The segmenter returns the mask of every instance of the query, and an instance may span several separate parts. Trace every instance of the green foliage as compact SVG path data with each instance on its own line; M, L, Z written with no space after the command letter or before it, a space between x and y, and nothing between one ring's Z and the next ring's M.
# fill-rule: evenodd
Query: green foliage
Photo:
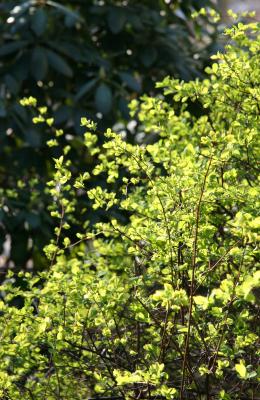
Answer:
M232 42L223 54L216 55L207 79L185 82L167 78L157 86L164 87L165 95L175 99L172 107L165 100L146 97L132 104L132 115L138 112L147 136L156 131L160 137L158 143L139 146L127 143L121 135L108 130L102 148L96 149L96 126L83 117L82 124L87 131L85 137L90 153L96 150L99 163L91 173L107 177L107 185L84 189L88 174L79 176L75 181L71 174L70 148L54 159L56 172L48 187L53 198L52 214L59 219L55 238L45 250L51 262L50 271L34 275L19 273L19 281L13 284L14 277L11 272L2 286L0 368L2 397L7 399L85 399L91 397L117 396L129 399L160 397L167 399L243 399L256 398L257 361L257 319L259 303L257 296L260 284L260 272L257 268L259 233L259 178L257 164L259 157L259 101L260 97L259 26L253 23L247 25L239 24L226 32ZM79 207L76 193L79 189L88 197L94 206L81 210L81 229L73 243L67 236L68 225L73 225L74 209ZM97 223L93 230L87 227L88 215L94 209L105 209L107 223ZM203 111L196 119L188 110L188 103L198 101ZM129 222L124 224L113 215L115 206L129 215ZM14 305L17 298L24 300L20 310Z
M95 163L95 157L87 155L81 147L82 130L79 117L86 115L93 120L98 120L103 130L116 122L129 120L128 102L143 93L154 93L154 83L169 74L187 80L200 74L215 42L216 24L205 16L195 22L190 17L192 11L211 4L211 0L185 0L166 3L160 0L124 1L120 0L100 1L96 0L42 1L18 1L2 0L0 7L0 181L1 190L0 195L1 208L0 221L0 254L7 233L11 238L11 253L6 268L14 263L17 269L24 268L30 259L38 269L46 264L39 251L50 239L52 225L46 210L50 200L44 189L53 172L49 159L50 150L46 145L46 138L52 139L52 130L32 123L33 112L19 106L19 100L25 96L31 95L37 98L39 104L48 104L50 114L54 115L57 126L65 132L58 149L52 148L54 158L67 143L73 146L72 158L75 175L82 172L78 161L84 159L84 168L90 171ZM129 141L135 136L126 128Z

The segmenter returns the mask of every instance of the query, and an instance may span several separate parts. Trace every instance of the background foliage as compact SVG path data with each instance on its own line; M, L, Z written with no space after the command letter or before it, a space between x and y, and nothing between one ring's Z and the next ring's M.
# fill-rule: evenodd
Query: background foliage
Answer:
M38 99L39 104L47 105L59 128L64 128L66 135L61 143L61 147L70 142L73 147L73 159L74 172L80 171L79 158L90 171L93 167L94 159L82 151L81 140L83 132L79 122L82 115L98 121L101 128L129 119L128 102L141 94L154 92L154 83L169 74L187 80L200 75L205 63L214 48L217 25L205 15L195 22L190 19L191 12L211 3L211 0L159 1L119 1L75 0L59 2L45 0L11 1L1 1L0 10L0 141L0 183L1 187L0 248L8 233L11 238L11 254L6 266L13 263L17 268L24 267L30 258L39 267L45 263L40 254L40 249L49 240L52 223L46 210L50 199L44 188L53 171L49 158L50 150L46 145L46 138L51 138L51 128L32 124L32 113L17 104L22 97L32 95ZM134 140L133 130L126 126L125 130L129 141ZM52 149L53 156L58 153L58 149Z
M260 39L259 23L241 24L226 31L233 44L226 47L226 53L214 56L213 66L207 68L208 77L202 81L196 80L187 83L168 78L158 85L174 102L173 106L159 98L146 97L132 103L133 116L138 110L148 136L155 131L161 136L157 143L145 145L130 144L120 135L108 128L103 146L96 147L97 136L95 124L83 118L81 123L85 131L84 138L87 152L96 154L98 163L92 173L106 179L106 188L99 186L88 189L87 181L91 178L87 171L75 180L71 172L73 167L68 146L54 159L56 172L48 187L53 199L52 215L57 219L56 238L45 249L51 264L50 271L34 275L19 273L23 288L15 286L12 271L2 288L3 299L0 303L1 314L0 383L3 399L85 399L90 397L111 396L129 399L176 398L182 400L257 400L257 352L260 278L257 261L259 257L259 161ZM81 189L92 203L92 208L82 209L81 228L72 243L68 236L75 207L80 207L76 193ZM96 224L95 229L89 229L87 223L89 212L100 208L105 210L109 222ZM124 224L112 214L115 206L129 215L129 222ZM195 118L188 110L189 103L195 101L201 105L201 115ZM38 110L35 99L22 101ZM12 305L18 298L24 302L20 309ZM114 192L114 182L119 185Z

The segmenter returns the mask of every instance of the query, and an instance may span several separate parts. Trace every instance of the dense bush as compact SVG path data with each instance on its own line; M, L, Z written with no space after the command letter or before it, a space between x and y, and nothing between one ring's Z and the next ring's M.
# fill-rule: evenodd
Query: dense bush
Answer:
M80 117L84 115L95 120L98 114L101 128L111 126L116 122L129 120L128 102L142 93L153 93L155 82L169 74L188 80L200 74L215 42L216 32L216 23L205 15L195 22L190 17L191 12L203 6L210 5L211 0L162 1L158 0L102 1L95 0L43 1L17 1L3 0L0 5L0 168L1 203L0 220L0 251L7 234L11 235L11 253L5 267L13 262L18 269L24 267L30 259L40 268L44 263L39 251L49 240L51 232L51 222L46 211L50 198L44 193L44 188L52 173L52 166L49 161L50 150L46 145L46 136L52 136L50 132L32 124L32 113L18 104L22 97L32 95L42 104L47 104L57 123L68 135L59 145L64 146L68 140L73 147L72 157L75 173L81 170L78 160L84 157L80 143L82 132ZM84 162L86 170L91 170L94 162L93 157L85 157ZM135 137L126 129L129 141Z
M0 384L3 399L80 399L114 396L132 399L155 398L247 400L256 399L257 329L258 302L256 292L260 279L257 262L259 187L258 182L260 70L259 59L260 41L259 28L255 22L247 25L240 24L226 31L231 40L224 54L216 54L212 67L207 69L208 79L186 83L168 78L157 86L163 87L166 95L174 98L174 107L161 99L144 97L139 105L136 100L131 106L133 115L137 109L147 135L155 131L161 136L158 143L138 146L127 143L120 135L108 130L102 148L96 148L95 124L84 118L86 152L98 154L99 162L92 174L107 176L107 188L96 187L84 193L84 184L90 177L87 172L73 181L71 175L70 148L65 148L63 154L55 159L56 173L48 187L53 199L52 215L59 220L55 239L45 250L51 264L50 271L33 276L19 273L19 286L13 284L12 272L2 287L1 315ZM93 202L93 209L82 210L81 229L73 243L66 234L74 220L74 209L79 206L74 191L80 191ZM89 214L100 207L106 209L109 222L97 224L94 231L89 230L86 223ZM118 207L129 215L129 223L124 225L113 217L113 207ZM200 103L203 115L196 118L188 112L187 105L194 100ZM14 305L18 298L24 302L18 310ZM24 100L22 104L34 104L34 99ZM118 192L110 191L116 181Z

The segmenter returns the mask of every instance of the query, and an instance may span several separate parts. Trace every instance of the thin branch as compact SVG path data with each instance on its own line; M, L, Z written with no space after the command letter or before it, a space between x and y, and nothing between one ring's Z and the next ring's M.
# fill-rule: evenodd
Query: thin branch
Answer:
M187 333L185 341L185 346L183 362L182 371L182 378L180 396L180 400L183 400L184 389L186 372L187 360L189 353L189 347L191 328L192 313L193 305L193 301L195 280L195 276L197 256L198 235L200 218L202 199L205 191L206 183L207 178L209 173L212 161L212 158L210 158L204 178L202 185L198 202L195 213L195 227L193 247L192 262L192 273L190 289L189 309Z

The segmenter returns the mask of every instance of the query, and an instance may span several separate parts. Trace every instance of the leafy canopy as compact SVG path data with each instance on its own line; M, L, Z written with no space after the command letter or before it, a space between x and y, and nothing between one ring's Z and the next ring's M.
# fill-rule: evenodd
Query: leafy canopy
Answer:
M95 124L84 118L86 153L97 153L99 163L91 174L105 176L108 184L83 191L90 176L84 173L75 180L71 178L70 148L65 147L62 155L54 159L56 172L48 187L53 198L52 215L58 219L55 240L44 250L51 261L51 270L33 276L19 273L20 283L14 286L12 272L2 288L3 298L0 304L1 311L0 384L3 399L85 399L91 397L119 396L129 399L151 398L157 396L168 399L255 399L258 355L256 350L258 301L257 293L260 283L260 272L257 268L259 233L259 178L257 164L259 157L259 90L260 76L259 53L260 42L259 24L236 25L226 31L230 41L225 53L214 55L212 67L207 69L208 79L186 82L168 78L158 85L175 102L172 107L163 99L146 97L132 103L132 115L138 112L146 135L156 131L160 136L158 143L138 146L129 144L118 134L107 129L105 142L101 148L96 147L97 136ZM81 229L73 243L67 234L73 224L74 209L78 207L75 191L89 198L94 206L81 211ZM88 214L99 208L106 210L107 223L97 223L93 231L87 225ZM197 119L187 110L188 103L199 101L203 112ZM124 224L113 216L116 207L128 214L129 222ZM18 297L24 301L20 310L13 304ZM36 103L33 98L23 103ZM116 181L117 191L112 190Z

